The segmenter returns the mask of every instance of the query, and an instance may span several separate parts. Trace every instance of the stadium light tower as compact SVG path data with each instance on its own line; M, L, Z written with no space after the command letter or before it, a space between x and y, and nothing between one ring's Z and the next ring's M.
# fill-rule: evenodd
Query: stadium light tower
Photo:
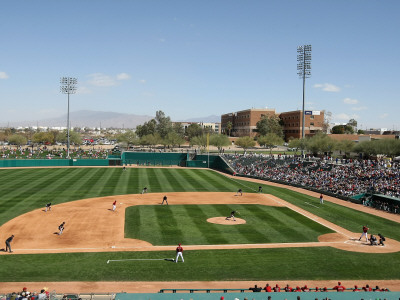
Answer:
M69 109L70 105L69 96L70 94L74 94L76 92L77 78L66 77L62 77L60 80L60 89L61 93L69 95L68 96L68 102L67 123L67 157L69 160L70 156L70 130L69 113Z
M311 75L311 49L312 51L311 45L305 45L301 46L297 46L297 61L298 62L297 67L297 73L299 77L303 79L303 94L302 101L303 99L302 106L302 138L304 141L305 135L305 79L310 77ZM304 158L304 149L302 149L302 155Z

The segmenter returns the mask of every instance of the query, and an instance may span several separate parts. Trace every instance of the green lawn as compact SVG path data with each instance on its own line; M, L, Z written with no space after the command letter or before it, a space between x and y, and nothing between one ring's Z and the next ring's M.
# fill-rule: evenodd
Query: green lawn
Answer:
M175 248L171 246L171 251L155 252L124 252L90 253L44 254L20 255L1 255L0 281L129 281L198 281L241 280L330 280L361 279L365 280L400 279L400 270L396 262L400 261L400 252L389 254L373 254L349 252L327 247L305 248L247 249L223 250L206 250L184 251L185 263L175 263L163 260L152 261L148 260L113 262L106 264L107 260L136 259L159 259L175 257Z
M179 242L192 245L221 244L242 244L275 243L316 242L319 235L333 232L333 231L285 207L275 207L259 205L224 204L226 205L150 205L132 206L126 209L125 230L125 237L139 239L147 241L154 245L175 245ZM235 216L246 219L246 224L232 226L208 223L207 219L213 217L228 216L233 209L240 212Z
M0 281L10 281L127 280L218 280L317 279L400 279L400 270L397 265L400 260L400 253L384 254L353 253L324 247L309 248L185 251L185 264L175 264L164 261L147 261L127 263L106 264L107 259L172 257L174 253L173 246L170 252L133 252L14 255L0 255ZM55 204L87 198L115 195L140 193L143 187L147 186L150 192L235 192L241 187L245 193L254 192L258 189L259 184L228 178L220 174L209 170L138 168L128 168L125 172L118 168L36 168L34 169L0 169L0 225L17 216L37 208L43 207L48 202ZM380 233L400 241L400 228L398 223L327 202L322 207L318 203L318 199L285 189L263 185L264 191L279 197L351 231L359 232L362 225L368 224L373 233ZM136 234L157 239L159 244L176 244L178 236L185 244L222 242L222 236L207 237L203 234L198 234L194 243L195 234L206 230L192 217L199 213L207 215L206 207L191 206L181 206L182 214L192 219L193 226L183 226L172 233L164 226L163 232L154 237L152 231L134 233L135 229L130 230L128 234ZM276 220L266 227L280 232L292 212L285 209L272 211L268 207L254 206L237 209L245 216L250 216L249 221L260 219L258 214L267 215ZM164 211L152 212L156 217L150 219L154 228L172 219L168 217L170 213L177 219L175 212L165 212L172 209L163 205ZM307 221L305 227L310 233L307 237L314 239L318 232L328 230ZM233 226L232 230L238 232L235 238L244 240L255 241L258 234L239 237L246 226ZM217 207L209 206L211 210L220 210L218 215L227 215L231 209L231 205ZM266 236L261 240L277 241L277 235L263 232L264 227L256 229ZM293 214L291 222L302 223L298 214ZM143 222L140 217L135 219L137 212L133 211L133 222ZM254 209L258 212L247 213Z

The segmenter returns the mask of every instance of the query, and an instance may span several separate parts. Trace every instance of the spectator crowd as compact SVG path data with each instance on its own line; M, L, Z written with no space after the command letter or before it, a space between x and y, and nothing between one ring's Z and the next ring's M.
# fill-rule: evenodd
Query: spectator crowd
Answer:
M297 157L281 155L276 156L272 156L260 154L228 155L224 154L224 158L232 167L237 174L257 177L275 181L281 181L290 184L314 188L323 192L327 192L342 196L350 197L358 194L371 193L381 194L393 197L400 198L400 162L388 162L384 160L367 160L357 159L337 160L327 157L321 159L311 158L304 160ZM385 202L379 203L370 203L369 205L379 206L380 209L394 212L395 207L389 207L389 204Z

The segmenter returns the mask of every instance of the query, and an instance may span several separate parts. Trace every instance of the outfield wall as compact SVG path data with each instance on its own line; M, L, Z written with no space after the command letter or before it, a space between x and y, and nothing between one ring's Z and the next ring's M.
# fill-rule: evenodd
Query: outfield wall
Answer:
M9 160L0 160L0 168L11 167L54 167L77 166L109 166L109 160L105 159L48 159L17 159L13 160Z

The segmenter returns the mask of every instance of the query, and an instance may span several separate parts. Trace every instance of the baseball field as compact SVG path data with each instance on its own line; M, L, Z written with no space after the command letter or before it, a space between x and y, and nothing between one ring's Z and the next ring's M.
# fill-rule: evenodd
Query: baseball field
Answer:
M217 282L316 281L332 282L339 280L351 282L378 281L393 288L400 283L400 230L399 217L328 197L323 205L319 203L318 195L296 189L236 178L205 169L163 168L133 168L106 167L102 168L33 168L0 170L0 237L2 244L11 234L15 235L12 245L13 254L0 251L0 288L6 291L15 283L30 282L57 286L57 282L111 282L115 288L117 282L158 282L178 282L199 283ZM362 226L367 224L372 234L382 233L388 239L385 246L370 246L359 240ZM183 243L185 263L173 263L177 243ZM63 234L58 236L58 224L66 222ZM236 221L225 219L232 211L236 211ZM45 204L52 202L52 210L45 212ZM169 205L161 205L163 196L167 196ZM111 204L117 200L117 208L113 212ZM141 194L143 187L149 188L147 194ZM243 190L243 197L236 193L239 188ZM257 192L260 185L264 188L262 193Z

